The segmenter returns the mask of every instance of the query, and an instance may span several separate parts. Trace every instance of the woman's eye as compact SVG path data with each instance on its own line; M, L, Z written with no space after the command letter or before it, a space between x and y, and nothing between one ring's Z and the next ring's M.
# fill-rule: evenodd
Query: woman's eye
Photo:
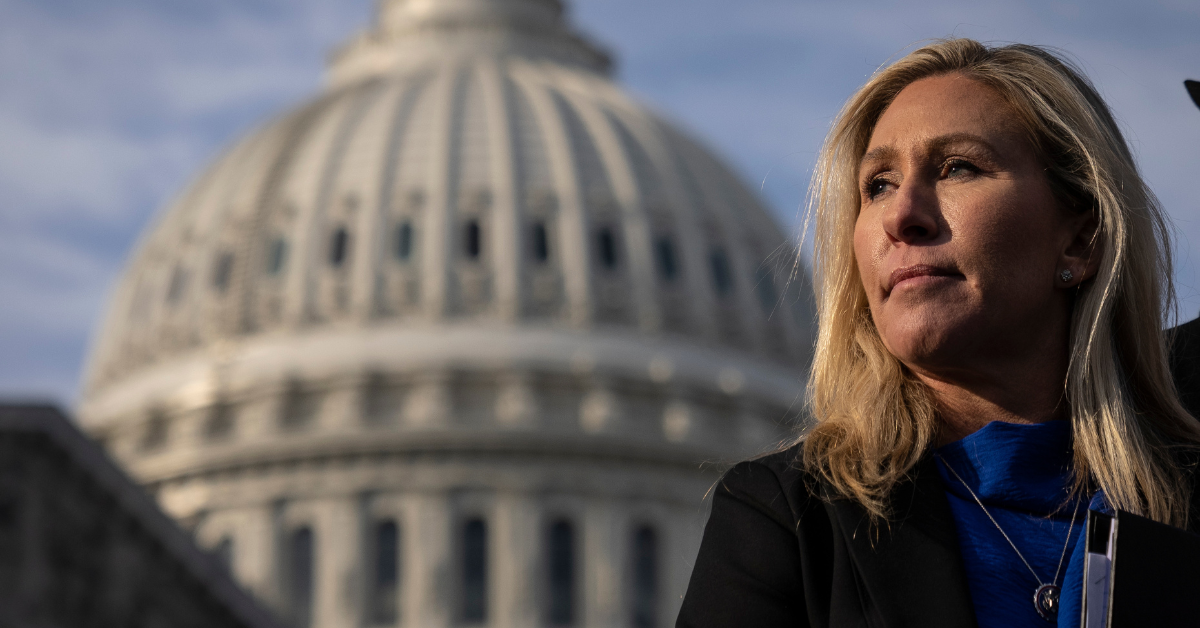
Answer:
M954 160L947 163L944 167L944 176L951 177L961 176L967 174L973 174L979 172L979 168L968 162L960 160Z
M865 193L868 198L873 199L880 195L886 190L889 183L887 180L880 178L876 178L867 182L865 188Z

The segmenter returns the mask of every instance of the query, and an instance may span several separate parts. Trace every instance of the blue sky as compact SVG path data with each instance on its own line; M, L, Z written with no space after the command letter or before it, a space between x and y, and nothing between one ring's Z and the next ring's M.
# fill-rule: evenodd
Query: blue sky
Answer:
M373 0L0 0L0 295L0 396L73 401L90 333L127 254L143 228L204 164L253 126L319 90L326 52L371 19ZM576 0L569 5L574 23L617 53L619 80L646 103L675 119L722 153L766 199L784 224L794 227L816 150L840 104L874 69L926 39L953 35L1048 45L1067 50L1087 71L1116 111L1147 177L1177 226L1176 277L1183 320L1200 312L1200 217L1200 112L1186 97L1181 80L1200 77L1200 3L1190 0L1123 2L882 2L770 0Z

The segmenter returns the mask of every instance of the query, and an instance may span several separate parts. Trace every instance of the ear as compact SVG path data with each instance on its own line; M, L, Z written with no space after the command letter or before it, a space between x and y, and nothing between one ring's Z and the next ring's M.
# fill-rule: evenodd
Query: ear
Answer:
M1099 223L1095 210L1089 210L1072 216L1067 220L1064 245L1059 261L1059 271L1070 271L1071 279L1058 281L1058 285L1065 288L1077 286L1095 276L1098 271L1103 251L1099 238Z

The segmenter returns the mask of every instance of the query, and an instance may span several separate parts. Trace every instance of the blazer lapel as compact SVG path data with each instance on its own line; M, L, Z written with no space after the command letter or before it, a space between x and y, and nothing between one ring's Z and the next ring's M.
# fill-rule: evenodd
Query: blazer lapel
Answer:
M941 479L930 455L915 468L914 477L896 487L892 494L892 520L872 528L864 510L848 500L839 500L830 504L848 548L851 560L861 580L864 609L868 616L882 621L884 626L949 626L976 627L976 622L954 523Z

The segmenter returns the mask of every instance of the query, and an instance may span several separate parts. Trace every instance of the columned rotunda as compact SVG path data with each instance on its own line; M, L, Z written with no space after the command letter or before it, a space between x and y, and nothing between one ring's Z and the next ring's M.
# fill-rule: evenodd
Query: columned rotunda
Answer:
M561 0L380 0L375 24L334 54L323 93L239 141L198 178L149 228L131 258L95 340L80 410L81 422L204 546L222 555L238 580L296 627L442 626L665 628L672 625L704 524L706 493L724 463L771 448L794 431L812 342L811 294L791 244L751 192L698 142L629 98L610 78L610 56L566 25Z

